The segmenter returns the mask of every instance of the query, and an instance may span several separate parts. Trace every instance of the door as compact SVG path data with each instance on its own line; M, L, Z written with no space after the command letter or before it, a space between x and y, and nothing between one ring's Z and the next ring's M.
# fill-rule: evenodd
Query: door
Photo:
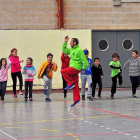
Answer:
M112 59L112 53L116 52L116 32L108 32L110 31L104 32L96 32L96 31L92 33L92 61L95 57L99 57L100 59L100 64L102 65L104 76L103 83L103 87L110 87L111 85L111 70L109 66L109 64Z
M92 59L96 58L94 57L98 57L100 58L100 62L103 68L104 76L103 83L103 87L111 87L111 82L112 84L111 77L111 69L109 66L110 61L112 61L112 54L114 53L118 53L120 56L120 61L122 66L128 59L132 57L132 50L136 50L135 49L139 51L139 42L140 32L138 31L93 31L92 34ZM128 73L128 65L125 70L124 69L122 73L123 79L123 87L130 87L131 85Z
M139 52L139 32L131 32L129 31L125 32L121 31L123 32L117 32L116 36L117 35L116 39L117 38L116 40L117 52L120 56L120 60L122 67L126 61L130 58L132 57L132 51L134 50L138 50ZM122 71L123 81L123 87L130 87L131 85L130 79L128 73L128 66Z

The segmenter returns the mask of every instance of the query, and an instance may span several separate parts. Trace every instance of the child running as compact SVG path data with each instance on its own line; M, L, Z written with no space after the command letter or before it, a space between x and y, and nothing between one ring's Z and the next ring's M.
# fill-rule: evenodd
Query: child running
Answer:
M72 107L76 105L76 104L80 102L79 85L78 86L79 81L79 77L78 74L80 73L81 69L83 69L82 74L86 73L85 72L85 70L88 66L88 63L86 58L82 49L79 48L79 42L77 38L72 38L70 43L71 47L72 48L67 48L67 43L69 39L67 35L65 38L65 42L64 42L62 47L62 51L67 54L70 55L70 66L67 68L61 70L62 75L67 83L68 87L65 88L68 89L73 88L73 93L74 103L70 106Z
M44 95L45 95L48 97L44 100L48 101L52 101L51 100L49 97L52 89L52 85L53 71L57 71L57 64L52 61L53 57L53 56L50 52L47 56L47 61L43 62L38 72L38 77L39 79L42 78L44 79L44 88L43 92L44 90ZM48 90L45 89L48 87Z
M16 100L18 100L16 92L17 76L19 80L19 94L22 95L23 95L22 90L23 80L22 79L21 68L20 63L24 61L22 60L19 61L19 57L17 55L17 50L18 49L14 48L11 50L11 53L9 57L11 62L11 75L13 82L13 88L14 96L13 96L16 102Z
M81 71L81 88L82 96L82 100L85 100L85 90L86 80L88 83L88 93L87 97L90 101L94 101L93 100L91 93L92 95L92 89L90 85L91 85L92 81L91 77L92 73L91 68L92 63L92 59L88 58L89 54L89 52L86 48L84 51L84 53L86 57L88 62L88 66L85 70L85 72L86 73L82 74L83 68Z
M99 88L98 93L98 98L101 98L102 85L103 73L102 66L100 64L100 59L97 57L95 57L94 60L94 64L93 64L91 69L92 71L92 96L94 99L95 95L96 84L98 84Z
M119 79L119 86L122 87L122 83L123 83L122 79L121 70L121 65L119 61L118 61L120 57L117 53L114 53L112 56L113 61L111 61L109 65L111 69L111 76L112 80L111 95L111 99L114 99L114 95L116 92L117 78Z
M61 58L62 64L61 70L62 69L69 67L69 64L70 58L67 54L63 53L62 54ZM63 84L63 88L64 92L63 90L64 96L65 99L67 96L67 90L65 89L67 86L67 84L64 78L63 77L62 75Z
M0 91L1 103L4 104L4 98L6 90L7 83L8 77L8 69L10 68L11 62L7 57L7 59L3 58L0 60ZM8 65L7 63L8 61Z
M136 50L135 49L132 53L132 58L131 58L127 61L126 62L123 67L125 70L126 65L129 65L129 74L132 85L132 95L133 97L137 97L136 94L136 90L140 83L140 59L138 57L138 51Z
M24 66L22 73L25 74L25 101L27 101L28 99L28 88L29 90L29 100L31 101L33 101L32 96L32 92L33 82L33 78L36 74L36 72L35 67L31 64L33 63L33 59L30 57L28 57L26 62L26 66Z

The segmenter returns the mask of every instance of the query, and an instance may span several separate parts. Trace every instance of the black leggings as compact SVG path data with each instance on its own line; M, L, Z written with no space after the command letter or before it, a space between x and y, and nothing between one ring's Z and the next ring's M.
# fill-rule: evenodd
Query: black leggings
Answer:
M28 88L29 90L29 98L32 98L32 93L33 81L25 81L25 98L28 98Z
M67 87L67 83L63 77L62 75L63 85L64 94L67 94L67 90L64 89Z
M131 76L130 75L130 79L132 84L132 93L133 95L136 94L136 90L140 83L140 76L133 76L135 77Z
M1 100L4 101L5 92L6 92L7 81L3 81L5 82L0 82L0 92Z
M122 82L122 77L121 73L118 73L116 76L112 77L112 83L111 92L112 94L116 93L116 89L117 81L117 77L119 80L119 85L122 85L123 81Z
M13 90L14 94L16 94L16 90L17 78L18 76L19 82L19 90L22 90L23 83L21 71L15 73L11 73L11 75L13 82Z
M92 97L96 96L95 95L96 84L98 84L99 87L98 92L98 96L101 96L102 86L102 79L97 80L95 81L96 80L92 80Z

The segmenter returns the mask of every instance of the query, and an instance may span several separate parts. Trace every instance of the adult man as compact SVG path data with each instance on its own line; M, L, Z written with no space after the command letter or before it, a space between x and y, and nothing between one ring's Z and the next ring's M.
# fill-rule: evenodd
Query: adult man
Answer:
M78 84L79 78L78 74L80 73L81 69L83 69L82 73L84 74L85 73L85 69L88 67L88 63L86 58L82 49L80 49L78 43L79 45L79 42L77 38L72 38L70 43L71 47L72 48L67 48L67 43L69 39L67 35L65 38L65 42L64 42L62 47L62 51L67 54L70 55L70 66L67 68L61 70L62 75L67 83L68 87L64 88L67 89L69 89L73 87L74 87L73 89L73 93L74 103L70 106L72 107L76 105L78 102L79 104L80 99L79 88Z

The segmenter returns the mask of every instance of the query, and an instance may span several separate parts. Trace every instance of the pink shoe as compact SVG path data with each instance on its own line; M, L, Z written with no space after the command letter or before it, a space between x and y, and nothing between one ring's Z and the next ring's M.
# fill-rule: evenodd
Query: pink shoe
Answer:
M4 101L1 101L1 104L4 104Z
M30 101L33 101L32 97L31 99L30 97Z
M19 95L23 95L22 91L20 89L19 94Z

